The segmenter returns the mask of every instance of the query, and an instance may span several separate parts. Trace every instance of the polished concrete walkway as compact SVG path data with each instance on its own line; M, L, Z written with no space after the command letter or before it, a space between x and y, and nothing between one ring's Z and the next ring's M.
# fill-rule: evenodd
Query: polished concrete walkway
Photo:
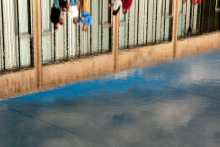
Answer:
M104 147L220 147L220 50L202 54L174 61L170 61L147 67L142 67L121 72L116 74L71 84L46 91L6 100L0 102L0 147Z

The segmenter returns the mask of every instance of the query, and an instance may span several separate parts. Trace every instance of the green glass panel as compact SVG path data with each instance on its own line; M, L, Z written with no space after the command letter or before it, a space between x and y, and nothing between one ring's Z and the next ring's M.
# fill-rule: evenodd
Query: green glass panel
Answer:
M59 26L55 33L55 46L56 54L55 52L56 60L61 60L66 58L66 27L65 23L64 25L60 25L59 23ZM65 18L64 21L66 24Z
M42 21L42 28L43 32L53 31L52 30L52 24L50 20L50 18L51 8L53 4L53 0L41 0L41 5L42 3L41 7Z
M137 46L137 32L138 16L138 0L134 0L132 5L129 11L129 29L128 38L129 38L128 40L129 48L131 48L135 46Z
M28 38L23 38L25 39L20 39L20 49L21 47L20 54L20 59L21 67L27 67L31 65L31 59L30 54L31 56L30 49L30 39Z
M2 1L3 5L3 14L4 12L3 18L4 28L3 32L4 36L5 56L5 68L8 69L13 69L17 67L18 67L18 43L17 45L18 40L16 36L17 36L15 26L16 22L16 18L15 13L16 15L15 1L13 0L8 0L6 1ZM11 17L8 17L9 16Z
M72 19L68 17L68 57L70 58L74 58L78 56L78 53L79 47L77 38L78 26L77 24L74 24Z
M23 33L28 33L29 25L28 26L30 14L29 13L29 0L18 0L19 4L18 2L19 6L19 23L20 31L21 35Z
M48 63L53 62L54 58L53 59L54 51L54 39L53 35L48 36L47 34L47 36L43 36L42 39L42 56L44 65L46 63Z
M100 53L101 49L101 0L92 0L92 8L91 13L93 18L92 19L92 27L91 25L92 33L91 35L92 39L92 44L91 42L92 48L91 46L92 50L92 54L95 54Z

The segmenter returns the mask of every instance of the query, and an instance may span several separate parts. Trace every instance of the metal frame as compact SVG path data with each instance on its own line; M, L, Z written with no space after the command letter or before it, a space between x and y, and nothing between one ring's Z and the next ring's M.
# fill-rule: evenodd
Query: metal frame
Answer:
M103 17L103 13L104 5L103 7L104 0L100 1L102 2L101 11L101 26L102 30L104 28L112 28L113 24L112 25L113 17L112 15L111 17L111 23L104 23ZM113 10L112 11L112 6L111 9L111 14ZM111 4L113 1L111 0Z
M55 53L56 53L55 49L56 43L55 38L56 33L55 35L54 25L51 23L50 22L50 27L48 31L44 31L42 26L41 29L42 34L41 32L42 37L45 36L51 36L52 37L53 36L54 37L53 40L54 44L52 45L54 49L53 60L54 63L56 60ZM49 14L52 12L50 12L52 7L54 7L51 5L53 5L51 1L52 0L49 0L49 7L50 5ZM41 10L41 14L42 16L42 12ZM42 0L41 0L41 4L42 2Z
M16 4L17 8L16 6L17 14L17 29L18 43L18 60L19 64L18 62L19 69L20 67L20 26L19 22L20 24L19 11L19 0L16 0Z
M99 53L103 54L103 29L108 28L109 28L109 29L113 27L113 16L111 15L111 21L110 19L111 22L110 23L106 22L108 23L104 23L104 18L103 20L104 14L103 15L104 10L103 12L104 8L104 0L102 0L101 3L101 52ZM112 14L113 10L111 6L111 11L110 9L111 13ZM113 3L113 0L111 0L111 3ZM110 36L109 38L111 38Z
M4 36L3 37L4 32L3 34L4 28L4 20L3 16L4 18L3 5L3 0L1 0L1 17L2 21L1 19L2 23L2 35L1 33L2 37L2 47L3 57L2 55L3 59L3 71L5 71L5 49Z
M28 4L28 19L30 19L26 21L28 21L28 32L26 33L20 33L20 18L19 13L20 15L19 4L19 0L17 0L12 4L14 4L15 12L15 20L17 27L17 29L15 31L15 36L17 37L18 45L18 49L17 56L19 56L15 59L18 60L18 63L16 67L12 68L13 72L15 70L20 70L21 68L24 69L21 66L21 57L20 48L21 50L20 41L22 39L26 39L26 38L30 39L30 66L28 67L24 67L25 69L33 66L33 60L32 47L33 31L32 27L33 23L32 17L33 19L32 12L32 0L28 1L27 6ZM3 54L2 55L3 61L2 65L3 63L2 72L7 71L6 69L5 54L5 45L4 28L4 15L3 4L3 0L1 0L1 12L2 30L2 50ZM10 70L12 69L8 70L8 71L12 71Z

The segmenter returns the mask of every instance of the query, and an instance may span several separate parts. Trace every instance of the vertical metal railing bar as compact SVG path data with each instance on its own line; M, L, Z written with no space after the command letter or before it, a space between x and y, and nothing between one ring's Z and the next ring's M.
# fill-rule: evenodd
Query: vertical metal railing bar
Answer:
M163 29L164 32L163 37L163 41L165 41L165 37L166 23L166 19L165 15L166 17L166 12L167 0L165 0L164 13L163 17L164 15L164 29L163 27L164 31Z
M109 14L108 18L109 16L109 21L111 25L110 29L108 30L110 31L109 36L109 51L112 51L112 34L113 36L112 32L113 33L112 31L113 27L112 29L113 23L113 17L112 12L113 14L112 6L111 9L109 10ZM112 5L112 0L110 0L109 1Z
M69 53L68 40L68 14L66 11L66 52L67 50L66 56L66 60L70 59L69 58Z
M183 28L184 18L183 16L182 18L181 27L180 26L181 30ZM182 3L182 11L181 11L184 15L184 5L183 7L184 3ZM184 23L184 25L185 25L185 24ZM178 37L178 36L177 35L177 37Z
M144 16L144 22L146 19L146 14L145 16L146 12L146 3L145 5L146 1L147 0L145 0L144 5L144 14L143 12ZM143 32L143 43L144 41L144 30ZM142 25L144 26L144 24ZM144 28L145 27L143 27L143 28Z
M103 23L104 19L103 17L104 13L103 15L104 9L103 11L104 7L104 3L103 5L104 1L105 0L102 0L101 3L101 55L103 52L103 27L104 23L103 25L104 21Z
M128 16L128 25L127 38L127 48L129 48L129 38L130 24L130 11L129 9Z
M33 18L32 13L32 0L28 1L29 2L28 6L29 4L29 11L28 9L29 12L28 13L30 17L29 22L29 32L31 36L30 39L30 58L31 66L35 65L34 64L33 51L33 34L32 25L33 27L32 21L33 23L32 18ZM42 27L42 24L41 25Z
M201 6L200 20L199 23L200 21L199 28L200 32L199 30L200 34L202 30L202 24L203 18L202 20L203 16L202 18L203 10L204 1L202 1Z
M216 30L219 30L219 13L217 13L217 17L216 26ZM218 1L216 0L217 1L216 6L217 9L218 7Z
M56 35L55 24L53 24L53 32L54 30L53 38L54 36L53 41L54 44L53 49L54 54L53 58L53 62L55 63L56 61Z
M16 0L16 4L17 16L17 28L18 42L18 68L20 69L21 64L20 59L20 27L19 22L20 24L19 19L19 0Z
M214 7L213 11L214 15L213 26L213 31L215 31L215 15L216 17L215 12L215 2L213 0L213 9Z
M32 38L32 19L31 21L32 15L31 14L32 12L31 7L32 5L31 4L32 0L28 1L28 5L27 3L28 7L27 13L28 15L28 32L31 36Z
M78 26L78 44L79 48L78 52L79 51L78 56L80 59L81 55L81 51L80 38L81 33L80 32L80 26ZM80 14L80 9L79 12L78 12L80 17L81 17Z
M213 31L213 22L214 16L213 18L213 13L212 9L213 1L211 1L210 4L210 16L211 14L210 18L212 19L210 21L211 25L210 23L211 27L210 25L210 31Z
M140 0L138 0L138 8L137 12L138 10L137 21L138 19L137 24L137 47L139 44L139 20L140 16L139 18L140 10Z
M146 23L147 21L146 26L146 44L148 44L148 25L149 11L149 0L147 0L147 16L146 20L147 18Z
M55 31L53 27L53 24L49 22L50 24L50 31L54 33L51 35L51 51L52 53L52 49L54 48L54 46L53 38ZM49 2L49 4L50 8L48 9L49 13L47 14L50 14L51 9L52 5L51 7L52 1L51 3L52 0L47 1ZM41 27L42 31L42 36L43 34L43 26ZM41 19L42 17L42 11L41 13ZM42 37L42 41L43 43L43 39ZM51 59L52 61L52 57L51 55ZM41 59L43 60L43 58ZM41 62L43 63L43 61ZM41 0L41 2L42 2L42 1ZM41 6L41 8L42 8L42 7ZM41 24L42 26L42 23Z
M192 18L190 19L192 19L191 24L191 29L195 28L194 27L194 15L195 11L194 13L195 9L195 4L191 3L193 6L192 14Z
M3 45L2 49L3 55L3 71L5 71L5 49L4 36L4 32L3 34L4 28L4 20L3 15L4 17L3 13L4 15L3 10L3 0L1 0L1 11L2 25L2 39Z
M193 29L192 28L192 14L193 8L192 10L193 5L191 1L190 4L190 17L189 21L190 19L189 24L189 28Z
M119 31L120 29L120 12L118 12L118 13L115 17L119 16L118 17L119 19L118 26L117 30ZM119 37L120 32L119 32L118 32L117 36L118 34L117 39L118 43L117 41L118 44L117 45L118 49L116 50L119 50L119 45L120 47L119 43L120 43L119 39L120 35ZM113 27L111 27L114 29L117 29ZM115 32L115 30L112 31ZM116 42L116 40L113 41ZM114 46L114 48L115 48L115 47Z
M200 34L200 30L201 18L202 10L201 12L202 6L201 8L202 4L200 2L199 7L199 16L197 20L198 20L197 29L198 27L197 31L198 29Z
M92 55L92 25L90 25L90 55ZM92 0L90 0L90 14L92 17Z
M171 19L169 21L169 40L172 40L172 35L173 29L172 31L173 25L173 17L171 17ZM170 3L169 10L169 15L172 15L173 13L174 7L173 9L174 5L174 1L172 0L170 0L170 1L169 5Z
M42 9L42 0L40 2L41 13L40 11L41 15L41 37L42 41L41 39L42 43L42 50L43 48L43 37L42 39L43 35L43 26L42 13L43 12ZM42 52L42 65L43 63L43 50ZM50 12L47 14L51 14L50 13L51 8L47 10ZM50 0L48 2L50 7ZM34 56L34 52L33 50L33 54ZM34 43L34 40L33 41ZM52 44L52 43L51 42L51 44ZM34 59L33 60L34 62Z
M219 12L217 16L218 18L216 30L219 30ZM218 4L219 0L215 0L217 1L216 6L217 9L219 5L219 2Z
M207 20L208 18L207 23L207 32L209 32L209 26L210 22L209 24L210 16L210 11L208 11L208 17ZM208 5L206 6L208 6L208 10L209 10L210 6L210 1L208 1Z
M154 13L154 2L153 0L153 5L152 18L152 35L151 33L152 37L152 43L153 41L153 32L154 34L153 30L153 26L154 22L153 23Z
M128 27L127 25L128 25L128 11L130 11L130 9L129 10L127 10L127 13L125 14L125 23L127 24L125 25L125 30L126 30L126 27ZM126 44L126 40L124 40L124 42ZM119 21L119 25L120 25L120 21ZM127 34L125 33L125 35ZM128 32L128 30L127 31ZM126 31L125 31L126 32ZM125 46L124 47L125 47Z
M157 41L157 16L158 4L158 0L156 0L156 11L155 24L155 44Z
M54 64L56 62L56 31L55 28L54 28L54 59L53 60L54 60ZM55 24L54 24L55 25ZM55 27L55 26L54 27Z
M201 23L202 21L201 26L201 32L204 33L206 29L205 27L206 27L205 21L206 19L205 15L206 17L206 5L207 1L203 1L202 8L203 9L202 18Z
M185 25L184 29L186 29L186 24L187 18L188 6L188 1L186 0L186 10L185 21ZM186 35L186 33L184 33L184 38Z
M162 17L163 19L162 15L163 17L163 12L164 0L162 0L161 6L161 10L160 15L161 13L160 24L160 41L163 41L161 35L161 34L163 30L163 21Z
M170 35L171 39L169 40L172 40L173 35L173 31L174 31L172 26L175 25L173 23L174 19L174 14L175 10L173 10L177 8L174 8L174 0L171 0L172 2L170 9L171 7L170 11L171 9L171 14L173 17L171 17L171 25L172 23L171 28L171 32L170 30L171 33L171 37ZM178 11L178 13L179 13L179 12ZM178 25L177 24L177 26L178 26Z
M51 0L48 0L48 3L50 4L48 4L50 8L47 10L49 11L48 14L52 13L50 12L51 10ZM51 24L50 26L51 31L52 29ZM42 17L42 12L41 13L41 19ZM41 11L42 11L42 7L41 6ZM42 0L41 1L42 3ZM43 31L43 28L42 29ZM42 31L42 33L43 33L43 32Z

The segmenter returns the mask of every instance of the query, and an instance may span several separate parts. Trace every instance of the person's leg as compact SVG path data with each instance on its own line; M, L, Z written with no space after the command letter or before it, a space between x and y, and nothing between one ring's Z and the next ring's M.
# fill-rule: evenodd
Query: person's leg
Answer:
M55 8L59 8L58 9L60 8L59 4L59 0L54 0L54 4L53 4Z

